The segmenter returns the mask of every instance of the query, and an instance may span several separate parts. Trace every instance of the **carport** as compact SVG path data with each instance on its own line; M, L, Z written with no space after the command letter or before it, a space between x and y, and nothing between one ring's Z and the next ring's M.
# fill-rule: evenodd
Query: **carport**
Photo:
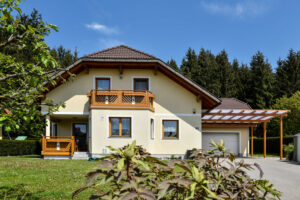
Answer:
M252 109L215 109L208 111L204 111L202 114L202 126L205 127L251 127L251 156L253 156L253 127L256 127L258 124L263 123L264 147L264 156L266 159L266 145L267 131L266 127L268 122L275 118L280 117L280 158L282 161L283 155L283 117L287 116L287 114L291 111L287 110L274 110Z

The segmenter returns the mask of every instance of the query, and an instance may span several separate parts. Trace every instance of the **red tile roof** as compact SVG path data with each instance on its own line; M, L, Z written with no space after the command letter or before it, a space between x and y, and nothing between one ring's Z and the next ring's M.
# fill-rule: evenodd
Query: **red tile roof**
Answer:
M93 53L85 55L84 58L90 58L109 59L144 59L142 60L149 59L157 59L157 58L153 56L143 52L124 45L119 45L121 46L118 46L100 51Z
M220 105L214 108L217 109L252 109L250 105L244 102L234 98L221 98L221 102L222 101Z

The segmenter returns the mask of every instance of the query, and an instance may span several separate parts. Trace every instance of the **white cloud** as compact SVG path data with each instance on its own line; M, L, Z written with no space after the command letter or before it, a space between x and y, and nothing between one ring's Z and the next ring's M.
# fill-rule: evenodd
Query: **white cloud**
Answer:
M125 43L115 39L100 39L101 46L105 47L103 48L108 48L116 46L123 44Z
M94 22L95 23L87 24L86 23L86 27L90 29L98 31L104 34L110 35L113 34L118 34L118 30L116 28L112 28L105 25Z
M237 0L231 1L210 0L202 0L201 4L204 9L209 12L213 14L218 14L235 16L240 17L254 17L260 15L261 15L267 12L275 2L276 0L270 1L272 0Z

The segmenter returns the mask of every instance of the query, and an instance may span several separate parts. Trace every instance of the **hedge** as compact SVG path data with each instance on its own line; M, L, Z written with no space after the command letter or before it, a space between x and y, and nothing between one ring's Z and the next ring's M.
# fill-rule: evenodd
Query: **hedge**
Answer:
M267 153L272 154L280 154L280 137L267 137L267 142L266 147ZM254 153L259 154L263 153L264 143L264 138L253 138L253 145L254 145L253 149ZM286 145L293 143L293 136L284 136L283 139L283 144ZM250 149L251 147L251 138L250 140Z
M0 140L0 156L7 156L24 155L41 154L41 142L38 140L26 140L22 141L14 140Z

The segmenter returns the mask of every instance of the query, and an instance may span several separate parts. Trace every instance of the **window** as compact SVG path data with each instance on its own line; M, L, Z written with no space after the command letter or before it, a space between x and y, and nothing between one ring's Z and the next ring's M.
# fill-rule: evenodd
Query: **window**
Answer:
M154 137L154 119L150 119L150 135L151 139L154 139L155 135Z
M134 90L149 90L149 82L148 78L134 78Z
M96 78L96 89L103 90L110 90L110 78Z
M51 123L51 136L57 136L57 123Z
M131 137L131 118L125 117L110 117L109 119L110 131L109 129L110 137Z
M166 139L178 139L179 135L178 129L179 129L178 123L179 124L178 120L163 120L162 129L163 138Z

